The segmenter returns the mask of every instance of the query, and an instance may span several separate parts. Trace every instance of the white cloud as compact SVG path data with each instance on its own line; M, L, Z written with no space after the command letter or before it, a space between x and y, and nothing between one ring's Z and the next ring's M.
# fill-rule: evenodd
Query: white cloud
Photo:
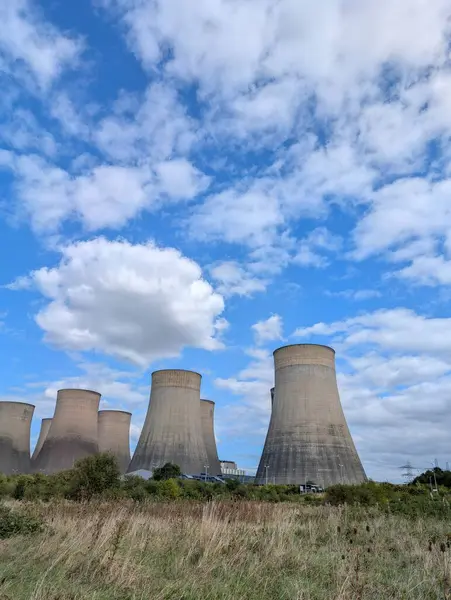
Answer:
M205 189L209 180L187 160L177 160L158 163L153 171L150 167L127 167L115 165L104 165L96 166L76 176L33 155L10 158L11 169L17 174L16 188L21 208L30 218L33 226L37 231L50 231L58 229L62 222L68 219L80 220L86 230L95 230L107 227L116 228L121 227L144 210L154 210L164 203L190 199Z
M283 221L279 208L277 198L256 186L256 188L241 192L232 189L209 197L203 204L196 208L189 222L190 230L193 236L200 240L219 239L233 244L242 244L257 247L266 245L275 237L278 227Z
M313 7L306 1L285 0L281 2L254 0L249 2L200 0L195 6L187 5L183 0L134 2L130 0L104 1L104 4L117 6L123 13L130 43L146 66L152 68L162 60L165 47L170 46L173 52L166 68L181 78L199 81L206 92L219 89L225 94L231 91L247 89L262 79L272 80L284 74L293 77L304 78L321 89L322 93L337 94L366 76L374 76L388 60L410 68L421 68L444 59L447 49L446 36L449 27L446 18L451 10L446 0L441 0L432 5L416 0L407 6L400 0L385 0L376 4L368 0L360 3L331 0ZM368 47L368 39L375 42Z
M47 88L61 73L64 69L74 65L82 49L80 41L61 32L53 25L45 21L33 0L9 0L0 4L0 21L2 25L0 29L0 58L13 75L19 75L21 65L35 78L41 88Z
M223 328L223 319L217 321L224 307L223 300L202 277L202 272L198 265L171 248L159 248L150 242L142 245L133 245L125 241L108 241L102 237L61 248L62 258L58 267L38 269L29 276L35 288L46 298L46 303L36 316L36 321L44 332L46 341L62 349L104 353L145 366L157 359L176 356L187 346L212 350L222 347L217 335L216 323L220 332Z
M109 158L130 165L162 161L178 155L182 156L189 151L197 136L196 129L196 123L187 114L175 90L170 84L153 83L148 86L143 97L127 96L121 96L117 102L115 112L103 118L97 126L93 136L93 140L100 150Z
M210 267L209 271L213 279L218 285L218 291L225 296L239 295L237 296L250 296L257 292L264 291L268 285L268 281L256 275L239 264L235 261L225 261L214 264Z
M269 341L279 340L283 340L283 320L281 316L276 313L264 321L260 321L251 326L253 330L256 342L259 345L263 344Z
M416 314L412 309L398 308L389 310L381 310L329 324L319 323L309 327L299 328L292 334L296 337L306 337L314 335L325 336L337 336L337 340L343 343L346 347L365 344L372 345L392 351L398 351L433 352L451 356L451 318L429 318Z

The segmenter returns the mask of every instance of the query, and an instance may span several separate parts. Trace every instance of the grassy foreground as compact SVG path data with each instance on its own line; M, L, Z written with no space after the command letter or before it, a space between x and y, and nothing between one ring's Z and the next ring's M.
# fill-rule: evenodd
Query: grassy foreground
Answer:
M62 503L48 504L32 503L27 506L28 511L44 521L44 531L33 535L18 536L0 541L0 600L205 600L209 599L234 600L322 600L451 599L451 555L447 534L451 527L448 521L429 517L408 519L400 515L383 514L374 508L316 506L246 502L197 503L182 501L169 503L135 504L131 503L87 504Z

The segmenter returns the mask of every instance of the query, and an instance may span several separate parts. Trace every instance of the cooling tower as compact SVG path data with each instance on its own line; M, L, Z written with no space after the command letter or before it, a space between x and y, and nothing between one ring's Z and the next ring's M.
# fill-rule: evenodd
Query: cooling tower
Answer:
M58 391L55 411L49 431L40 452L33 464L33 471L48 474L54 473L72 468L76 460L98 453L97 418L100 396L98 392L78 389L65 389Z
M41 449L48 434L52 420L51 418L44 418L41 422L41 427L39 437L34 450L32 457L32 462L35 461Z
M5 474L30 473L30 433L31 423L35 407L30 404L18 402L6 402L0 402L0 472Z
M133 457L127 472L133 472L139 469L152 470L156 467L160 467L169 462L177 464L185 474L198 474L204 471L207 459L201 424L200 393L201 376L193 372L181 370L163 370L152 373L152 381L150 401L144 425Z
M341 405L336 379L334 350L328 347L311 344L284 346L274 352L275 372L275 393L270 424L256 478L256 483L274 482L278 484L303 484L310 481L324 487L339 483L356 484L365 481L366 477L349 431Z
M214 412L215 404L213 401L202 399L200 403L201 411L201 416L203 436L208 464L208 473L212 475L221 475L221 466L218 457L214 429Z
M130 431L131 413L117 410L103 410L98 412L98 440L99 452L107 452L116 457L120 470L122 474L126 472L130 462L130 452L129 439Z

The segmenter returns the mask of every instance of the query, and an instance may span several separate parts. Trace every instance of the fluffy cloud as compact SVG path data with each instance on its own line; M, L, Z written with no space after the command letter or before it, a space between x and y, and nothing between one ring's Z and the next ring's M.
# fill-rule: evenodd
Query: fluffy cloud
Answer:
M140 164L152 161L161 161L176 155L183 155L189 151L196 138L196 122L189 117L175 90L170 84L152 83L147 88L143 96L121 95L116 102L114 113L102 118L93 135L93 140L97 147L110 159L127 164Z
M265 342L283 339L283 320L280 315L274 314L266 320L255 323L252 327L257 344L264 344Z
M46 88L59 76L63 69L74 64L81 50L81 44L79 40L61 33L43 18L31 0L10 0L2 2L0 8L0 21L2 25L0 31L0 59L5 59L3 64L14 76L20 74L20 67L24 66L27 73L31 73L41 88Z
M214 99L206 119L209 130L219 134L223 143L230 137L248 141L237 150L240 155L252 152L254 143L272 150L275 142L285 144L266 173L255 178L208 198L195 212L190 227L197 237L257 246L307 215L322 219L333 204L348 210L359 206L366 210L354 233L354 258L362 259L380 253L393 260L392 250L402 251L414 241L432 238L433 245L451 225L447 201L449 183L446 172L450 127L449 92L451 84L448 56L451 8L446 0L432 4L417 0L406 5L402 0L350 2L330 0L313 8L306 0L258 1L222 0L197 2L194 8L180 0L160 1L103 0L122 20L131 49L148 69L160 67L166 77L176 77L180 85L196 83L200 99ZM439 247L423 262L416 255L405 264L400 276L423 284L448 284L448 266ZM328 261L305 244L299 248L297 263L306 266L324 267ZM430 144L436 145L438 156L431 165ZM426 276L429 264L433 272ZM366 40L373 39L370 49Z
M210 267L210 271L211 277L218 283L218 291L226 296L238 295L239 296L250 296L257 292L265 291L268 282L245 268L235 261L224 261L215 264Z
M205 189L209 180L187 160L179 159L157 163L153 169L147 166L137 167L127 167L116 165L99 165L76 176L33 155L16 157L10 154L9 165L18 177L16 188L22 210L30 216L33 226L38 232L57 230L63 221L71 218L79 220L86 230L97 230L105 227L118 228L145 209L154 210L164 203L190 199Z
M177 356L184 347L189 346L213 350L221 347L216 328L223 329L223 320L218 319L224 307L223 300L202 277L202 272L198 265L171 248L159 248L150 242L144 245L133 245L124 241L109 241L103 238L61 247L62 258L59 266L52 268L45 268L32 272L29 277L30 283L46 298L46 303L36 316L36 321L45 333L46 341L63 349L104 353L145 366L159 358Z

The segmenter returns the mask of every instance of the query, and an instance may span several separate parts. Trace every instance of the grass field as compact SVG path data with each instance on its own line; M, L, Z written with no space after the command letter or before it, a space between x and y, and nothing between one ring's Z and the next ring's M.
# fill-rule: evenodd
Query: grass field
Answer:
M67 503L50 505L28 504L27 509L45 521L43 533L0 541L0 600L205 600L209 599L234 600L326 600L451 599L451 552L448 541L451 524L436 518L409 519L380 513L375 509L242 502L199 504L188 502L173 503L80 505Z

